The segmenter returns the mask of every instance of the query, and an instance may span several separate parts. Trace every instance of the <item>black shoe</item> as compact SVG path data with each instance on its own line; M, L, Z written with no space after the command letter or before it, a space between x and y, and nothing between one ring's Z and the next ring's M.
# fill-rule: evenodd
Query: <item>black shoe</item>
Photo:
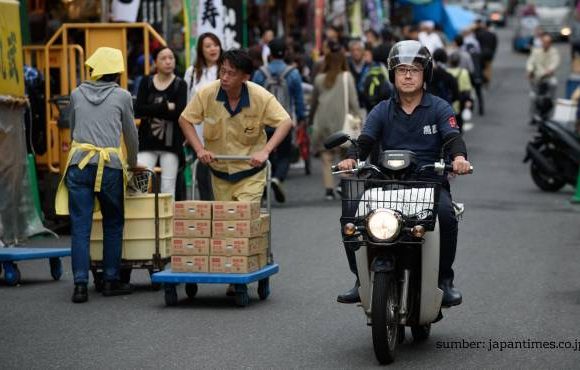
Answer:
M73 293L72 298L72 302L77 303L83 303L88 301L88 295L87 284L75 284L74 292Z
M103 285L103 289L102 294L107 297L112 296L127 295L133 293L133 286L127 283L123 283L119 281L105 281Z
M272 190L273 190L276 201L280 203L285 203L286 197L285 199L285 194L284 190L282 186L282 182L277 178L272 178L271 181Z
M359 294L358 289L360 285L358 281L358 279L353 288L343 294L337 296L337 302L341 303L350 304L356 303L360 302L360 298Z
M330 201L335 200L336 198L333 189L326 189L325 198L325 200Z
M447 307L456 306L462 303L462 295L460 291L456 289L453 285L452 279L444 279L439 284L439 288L443 291L443 295L442 306Z

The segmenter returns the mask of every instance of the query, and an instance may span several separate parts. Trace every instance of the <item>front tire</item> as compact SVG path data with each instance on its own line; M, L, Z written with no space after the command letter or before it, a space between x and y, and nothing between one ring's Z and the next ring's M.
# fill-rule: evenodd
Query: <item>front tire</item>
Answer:
M374 276L372 301L371 308L373 346L376 357L380 364L388 364L394 361L399 329L398 321L398 292L397 281L393 273L377 272Z
M530 168L531 176L534 182L541 190L549 192L554 192L558 191L566 185L565 181L561 179L551 176L542 172L536 164L533 161Z

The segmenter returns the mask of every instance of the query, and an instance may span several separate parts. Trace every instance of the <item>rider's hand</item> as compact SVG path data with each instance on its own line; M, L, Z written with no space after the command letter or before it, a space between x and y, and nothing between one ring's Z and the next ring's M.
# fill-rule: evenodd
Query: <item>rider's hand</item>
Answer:
M205 149L200 150L202 151L195 153L197 154L197 158L204 164L208 164L214 161L215 160L214 155L213 153Z
M250 165L254 167L258 167L262 166L265 161L268 160L269 155L267 151L263 150L260 151L255 153L251 156L250 163Z
M470 168L470 162L466 160L464 156L459 155L455 157L452 163L453 168L453 172L460 175L468 173Z
M352 170L356 165L356 161L353 159L345 159L338 163L338 168L343 171L346 170Z

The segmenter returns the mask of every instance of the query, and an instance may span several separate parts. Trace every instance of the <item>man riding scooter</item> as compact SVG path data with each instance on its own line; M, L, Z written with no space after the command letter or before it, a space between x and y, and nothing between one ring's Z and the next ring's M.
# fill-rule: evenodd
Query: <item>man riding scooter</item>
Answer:
M466 160L467 152L465 144L461 137L453 110L447 102L426 92L426 87L432 78L433 62L429 51L417 41L408 40L397 43L392 48L387 61L390 81L394 84L396 93L393 97L378 104L369 114L361 134L358 139L359 158L364 161L378 143L383 150L392 149L410 150L417 154L418 167L438 161L441 148L445 148L453 166L453 172L457 174L467 174L470 170L470 163ZM439 202L438 217L440 225L441 245L439 285L444 294L442 305L448 307L462 304L462 295L453 285L454 273L452 267L455 258L458 232L457 221L451 198L449 182L446 177L431 173L422 173L417 180L436 180L442 183ZM357 278L354 288L336 298L339 303L353 303L360 302L358 289L359 283ZM345 245L346 252L351 271L358 277L354 250ZM337 164L340 170L350 170L356 166L355 154Z

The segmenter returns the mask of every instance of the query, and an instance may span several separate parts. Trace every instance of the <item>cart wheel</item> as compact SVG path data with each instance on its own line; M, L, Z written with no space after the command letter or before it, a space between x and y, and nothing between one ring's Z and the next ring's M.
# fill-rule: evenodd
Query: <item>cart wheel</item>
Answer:
M267 299L270 294L270 289L269 278L266 278L258 281L258 294L260 299L263 300Z
M63 271L62 262L60 258L51 258L49 259L50 269L51 275L54 280L57 281L62 277Z
M151 282L151 289L154 291L158 291L162 288L162 284L160 283L155 283ZM155 272L158 272L152 269L147 270L149 271L150 279Z
M244 284L236 284L235 287L235 304L240 307L244 307L248 305L249 303L249 296L247 290L247 286Z
M130 282L132 270L132 268L123 268L120 270L119 277L120 275L120 280L122 283L129 284Z
M101 293L103 289L103 282L104 284L103 277L103 273L102 271L98 271L95 269L92 270L93 276L93 280L96 292Z
M21 275L19 270L16 264L12 262L8 262L4 263L4 277L6 282L9 286L13 286L17 285L20 281Z
M196 295L198 291L198 284L194 283L188 283L185 285L185 289L187 296L191 299L193 299Z
M165 302L167 306L176 306L178 302L178 297L177 292L176 285L172 284L165 284Z

